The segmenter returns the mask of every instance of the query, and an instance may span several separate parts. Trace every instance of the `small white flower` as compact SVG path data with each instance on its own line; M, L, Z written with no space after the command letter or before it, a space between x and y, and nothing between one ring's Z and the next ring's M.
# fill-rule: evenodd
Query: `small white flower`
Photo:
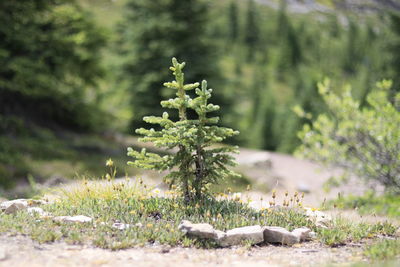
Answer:
M161 192L160 189L156 188L151 192L155 195L160 195Z

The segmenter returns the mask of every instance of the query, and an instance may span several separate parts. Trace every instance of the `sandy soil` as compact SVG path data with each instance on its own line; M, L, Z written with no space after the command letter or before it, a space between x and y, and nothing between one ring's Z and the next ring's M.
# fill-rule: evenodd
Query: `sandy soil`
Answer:
M69 245L64 243L46 244L38 244L23 236L16 236L12 237L4 235L0 237L0 251L5 252L6 257L0 260L0 266L5 267L72 266L173 266L187 266L319 266L333 263L340 264L363 260L362 255L361 244L352 244L337 248L330 248L311 242L292 247L267 245L248 249L242 247L236 248L207 250L190 248L172 248L154 245L150 247L113 251L84 246Z

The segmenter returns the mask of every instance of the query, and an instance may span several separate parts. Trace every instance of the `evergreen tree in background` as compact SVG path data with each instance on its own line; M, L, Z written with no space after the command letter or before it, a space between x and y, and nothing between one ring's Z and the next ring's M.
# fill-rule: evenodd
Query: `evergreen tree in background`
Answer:
M260 31L259 27L258 22L257 8L255 3L254 0L248 0L248 4L247 11L246 21L244 37L244 42L247 47L248 51L248 59L251 60L253 59L256 51L257 50L260 38Z
M3 125L2 116L9 118L13 116L49 126L53 124L80 130L93 129L99 125L99 120L94 120L99 112L94 103L90 105L85 97L89 93L96 95L96 81L104 73L100 63L100 50L105 42L104 36L94 23L89 14L85 12L71 0L48 1L44 0L21 0L19 1L0 1L0 123L0 132L6 129L8 134L11 126Z
M302 52L301 44L299 39L299 35L294 27L291 22L286 12L286 1L282 1L280 7L278 15L276 31L278 37L279 55L277 65L277 69L279 79L284 79L284 74L298 67L301 62L303 57Z
M358 41L360 38L360 30L357 24L352 18L348 18L349 23L347 35L347 44L346 51L344 55L344 63L343 67L345 72L349 74L353 74L355 73L357 68L357 64L360 60L360 44Z
M148 142L153 142L155 146L170 149L178 149L176 154L163 156L153 153L149 153L144 149L140 152L136 151L129 147L127 154L135 159L127 164L140 168L163 171L167 170L171 171L165 178L166 183L170 185L177 184L186 201L195 200L200 200L207 191L210 185L217 183L227 177L239 176L225 167L235 165L234 158L230 153L237 152L237 147L225 146L215 147L216 143L221 142L227 138L238 134L238 132L231 129L217 126L219 117L208 117L207 114L219 110L219 106L211 104L207 101L211 98L212 89L207 89L207 83L204 79L199 89L199 83L185 84L185 77L183 71L185 63L180 63L173 57L171 69L176 80L164 84L165 88L176 90L176 98L161 102L161 107L178 110L179 121L170 120L170 114L165 111L161 117L153 116L147 116L143 118L146 123L161 125L159 130L140 128L135 132L145 136L139 141ZM191 109L195 111L197 117L193 120L188 119L187 111ZM185 93L194 90L197 96L193 99Z
M393 85L392 90L395 91L400 92L400 13L392 13L390 17L391 21L391 26L392 30L395 35L395 38L390 45L389 54L390 52L391 63L392 69Z
M239 36L239 22L238 17L239 15L238 8L236 0L232 0L229 7L229 32L229 41L232 42L236 42Z
M205 78L214 84L221 80L217 65L209 62L217 62L217 50L211 43L206 30L209 14L207 1L199 0L128 0L126 8L126 17L120 28L123 43L122 52L125 59L123 66L123 74L127 81L131 97L134 116L132 122L133 127L145 127L145 123L140 119L144 116L151 114L162 115L162 110L159 105L160 101L166 96L170 96L170 91L163 89L162 84L168 77L168 73L165 68L170 60L174 56L191 63L193 67L186 75L187 81L193 81ZM216 97L217 104L224 104L220 93Z

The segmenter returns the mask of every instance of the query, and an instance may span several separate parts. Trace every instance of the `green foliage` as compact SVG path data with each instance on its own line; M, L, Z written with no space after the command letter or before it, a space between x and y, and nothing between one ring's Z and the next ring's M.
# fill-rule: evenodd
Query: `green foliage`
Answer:
M347 196L343 196L329 203L329 206L334 206L340 209L355 209L361 214L369 214L373 213L375 214L400 218L400 198L399 196L387 194L380 196L375 195L372 191L362 196L353 196L351 195Z
M247 14L246 21L244 38L244 42L247 46L248 50L248 57L249 59L253 59L255 53L258 47L259 43L259 26L258 22L256 5L254 1L255 0L248 0Z
M397 227L387 222L379 222L374 224L364 223L358 223L347 220L339 217L334 219L334 220L328 228L318 228L317 231L318 239L327 245L334 247L347 244L349 242L358 242L363 239L368 238L374 237L378 235L393 236L397 229Z
M219 117L207 117L207 113L218 111L220 107L207 102L211 95L212 89L207 89L207 83L204 79L199 89L199 83L185 84L183 69L185 65L173 58L171 69L176 80L163 84L168 88L176 90L176 98L161 102L162 107L179 110L179 121L175 122L169 118L169 114L165 111L161 117L150 116L142 118L148 123L161 125L159 130L139 128L135 132L145 136L139 140L145 142L152 142L155 146L170 149L178 148L177 154L163 156L153 153L149 153L144 149L140 152L136 151L129 147L127 154L135 159L128 164L140 168L163 171L170 170L169 174L164 178L169 185L178 184L186 199L201 199L202 193L207 192L209 186L228 176L237 176L234 172L227 169L226 165L235 166L234 158L229 154L237 151L236 147L225 146L215 147L214 144L223 141L227 138L238 134L238 132L231 129L217 126ZM187 119L187 109L193 109L198 117L194 120ZM193 99L185 93L194 89L197 97Z
M229 40L230 42L234 42L238 40L239 34L239 27L238 14L239 16L238 10L238 6L236 0L232 0L229 7Z
M400 47L400 14L398 13L391 13L390 16L390 25L393 32L395 34L395 38L390 42L389 43L389 49L388 49L390 57L390 62L392 67L392 71L391 75L393 78L395 87L393 89L397 91L398 93L400 86L400 82L399 78L400 74L400 55L399 51Z
M192 63L193 67L187 73L187 80L196 81L204 78L215 84L221 80L217 64L210 66L209 62L215 62L218 55L207 30L209 15L209 9L206 1L200 0L156 0L152 1L142 0L127 0L125 20L120 26L122 56L126 59L123 63L123 74L131 97L133 112L132 126L137 127L146 127L141 118L150 114L161 115L163 110L158 106L161 100L172 95L160 85L169 78L165 67L173 56ZM223 98L219 97L217 101L220 105Z
M400 240L397 239L393 240L389 240L385 239L385 240L380 241L373 244L369 246L364 250L364 254L373 260L386 260L399 259L400 251Z
M377 89L369 93L366 98L368 106L360 109L360 103L351 97L351 90L348 86L340 96L332 91L329 86L329 81L319 84L319 91L330 112L331 113L319 115L311 125L306 124L299 135L303 143L297 152L306 157L320 162L324 164L339 166L369 182L377 182L383 185L388 191L400 192L400 133L399 129L400 121L399 101L400 93L395 96L392 103L388 96L391 85L391 81L383 81L377 85Z
M106 40L99 29L93 22L89 14L83 10L71 0L53 1L33 0L23 0L21 1L1 1L0 6L0 75L0 114L8 116L17 115L41 123L54 124L80 129L88 129L96 127L96 112L95 103L87 101L86 94L92 92L97 80L103 73L99 62L100 50Z

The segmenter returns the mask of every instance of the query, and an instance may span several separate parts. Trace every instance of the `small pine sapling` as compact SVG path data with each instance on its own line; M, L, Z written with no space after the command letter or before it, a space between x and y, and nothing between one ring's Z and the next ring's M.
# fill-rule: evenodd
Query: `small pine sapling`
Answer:
M165 181L171 186L175 184L181 191L187 201L201 199L208 190L210 185L217 183L227 177L235 177L239 175L228 169L227 166L235 166L235 161L231 153L237 153L237 147L215 145L227 138L238 134L238 132L228 128L217 126L219 117L207 117L207 113L219 110L219 106L207 103L211 97L212 89L207 89L207 82L203 81L200 90L199 83L185 84L183 69L186 63L180 63L173 57L171 69L176 80L163 84L168 88L176 90L176 98L161 102L161 107L178 110L180 120L175 122L169 119L169 114L165 111L161 117L150 116L142 118L148 123L160 125L160 130L139 128L135 132L144 136L138 140L145 142L152 142L155 146L177 152L163 156L148 152L144 148L140 153L128 147L128 155L134 158L128 164L139 168L162 171L169 170L169 174L164 177ZM191 120L187 118L187 109L195 110L198 118ZM193 99L185 93L190 90L195 90L197 97Z

